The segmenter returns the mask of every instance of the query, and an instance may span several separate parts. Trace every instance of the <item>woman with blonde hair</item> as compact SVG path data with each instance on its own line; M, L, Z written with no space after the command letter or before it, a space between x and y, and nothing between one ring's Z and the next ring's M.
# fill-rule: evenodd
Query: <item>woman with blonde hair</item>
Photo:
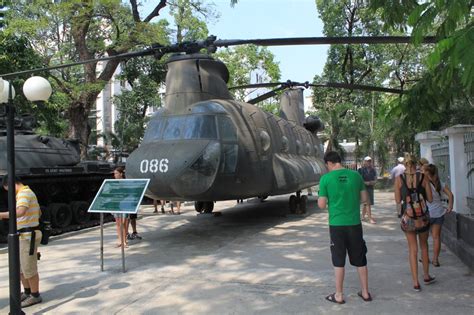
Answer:
M428 206L430 214L430 218L431 232L433 240L433 253L432 264L436 267L440 267L439 256L441 244L440 240L441 236L441 230L445 213L450 213L453 209L453 195L448 186L442 183L438 175L438 168L433 164L429 164L424 167L424 173L428 178L433 197L432 202L428 202ZM443 206L441 196L443 191L448 198L448 205L447 209Z
M435 282L435 278L430 276L429 271L428 237L429 235L429 215L426 203L433 200L428 178L421 173L417 171L417 159L409 154L405 154L405 172L396 178L394 184L395 200L397 204L397 208L401 211L402 216L400 224L401 228L404 232L407 240L409 253L409 261L413 284L413 289L418 292L422 290L418 278L418 241L420 245L423 269L424 284L428 285Z

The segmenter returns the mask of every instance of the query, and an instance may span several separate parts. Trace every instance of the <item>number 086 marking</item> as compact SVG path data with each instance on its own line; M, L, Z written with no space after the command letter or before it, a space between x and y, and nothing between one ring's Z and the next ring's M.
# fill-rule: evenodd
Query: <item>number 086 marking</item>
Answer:
M158 172L165 173L168 171L168 166L169 160L167 159L159 159L161 160L155 159L153 159L149 160L145 159L141 161L140 166L140 172L142 173L146 173L151 172L149 173L154 173Z

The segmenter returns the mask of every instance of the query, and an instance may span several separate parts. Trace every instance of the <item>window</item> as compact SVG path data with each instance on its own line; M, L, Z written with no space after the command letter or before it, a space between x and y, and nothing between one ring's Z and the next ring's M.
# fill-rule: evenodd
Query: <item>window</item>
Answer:
M152 119L148 124L147 129L145 133L143 141L144 143L153 141L154 140L161 139L162 134L162 129L164 118L160 118L158 119Z
M186 120L184 134L184 139L216 139L217 135L215 123L215 117L208 115L196 115L192 116L188 116Z
M219 131L221 140L226 141L236 141L237 139L237 135L235 127L230 117L226 116L218 116Z

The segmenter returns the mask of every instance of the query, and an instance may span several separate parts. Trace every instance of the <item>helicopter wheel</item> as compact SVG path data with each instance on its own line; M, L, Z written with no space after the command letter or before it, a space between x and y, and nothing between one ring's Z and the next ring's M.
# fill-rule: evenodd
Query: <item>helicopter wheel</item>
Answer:
M212 212L214 208L214 202L212 201L206 201L208 202L204 202L204 208L203 206L204 213L212 213Z
M306 195L304 195L300 197L299 207L300 211L300 213L304 214L305 212L306 214L307 206L307 201L308 199Z
M199 201L195 201L194 204L195 209L198 213L202 213L202 210L203 212L205 202Z
M295 213L297 208L298 202L297 197L295 195L291 195L289 199L289 205L290 213Z

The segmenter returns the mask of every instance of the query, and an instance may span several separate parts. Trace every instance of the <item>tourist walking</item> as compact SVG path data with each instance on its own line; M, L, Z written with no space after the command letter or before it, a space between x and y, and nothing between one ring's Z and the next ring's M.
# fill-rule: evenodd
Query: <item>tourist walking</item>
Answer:
M350 264L357 267L361 289L357 294L366 302L373 301L368 289L368 275L367 260L366 256L367 250L366 244L363 238L363 233L360 215L360 203L368 201L366 189L362 178L358 172L344 168L341 163L341 157L335 150L325 153L324 160L329 170L327 174L323 175L320 181L318 203L319 208L324 209L329 205L329 225L331 254L335 275L336 292L325 297L327 300L334 303L343 304L345 303L343 291L343 286L345 271L346 254L348 255Z
M362 213L362 219L365 220L366 214L370 223L374 224L377 222L373 219L371 208L374 204L374 187L376 183L377 178L377 174L372 162L372 158L369 156L364 157L364 163L363 167L358 170L363 179L367 193L369 197L369 201L364 203Z
M441 245L441 232L445 214L450 213L453 209L453 195L448 186L440 181L437 168L434 164L430 164L424 167L424 173L429 178L432 195L432 202L427 202L430 215L431 234L433 239L433 251L432 264L436 267L440 267L439 257ZM443 205L442 194L443 193L447 196L448 202L447 208Z
M422 290L418 278L418 241L420 246L422 260L424 284L428 285L436 281L429 273L429 259L428 248L429 214L426 202L432 202L433 200L428 178L421 173L417 171L417 161L414 156L407 154L405 157L405 165L406 169L404 173L395 179L394 187L395 201L399 210L402 215L400 224L402 229L405 233L408 245L410 270L412 275L413 289L418 292Z

